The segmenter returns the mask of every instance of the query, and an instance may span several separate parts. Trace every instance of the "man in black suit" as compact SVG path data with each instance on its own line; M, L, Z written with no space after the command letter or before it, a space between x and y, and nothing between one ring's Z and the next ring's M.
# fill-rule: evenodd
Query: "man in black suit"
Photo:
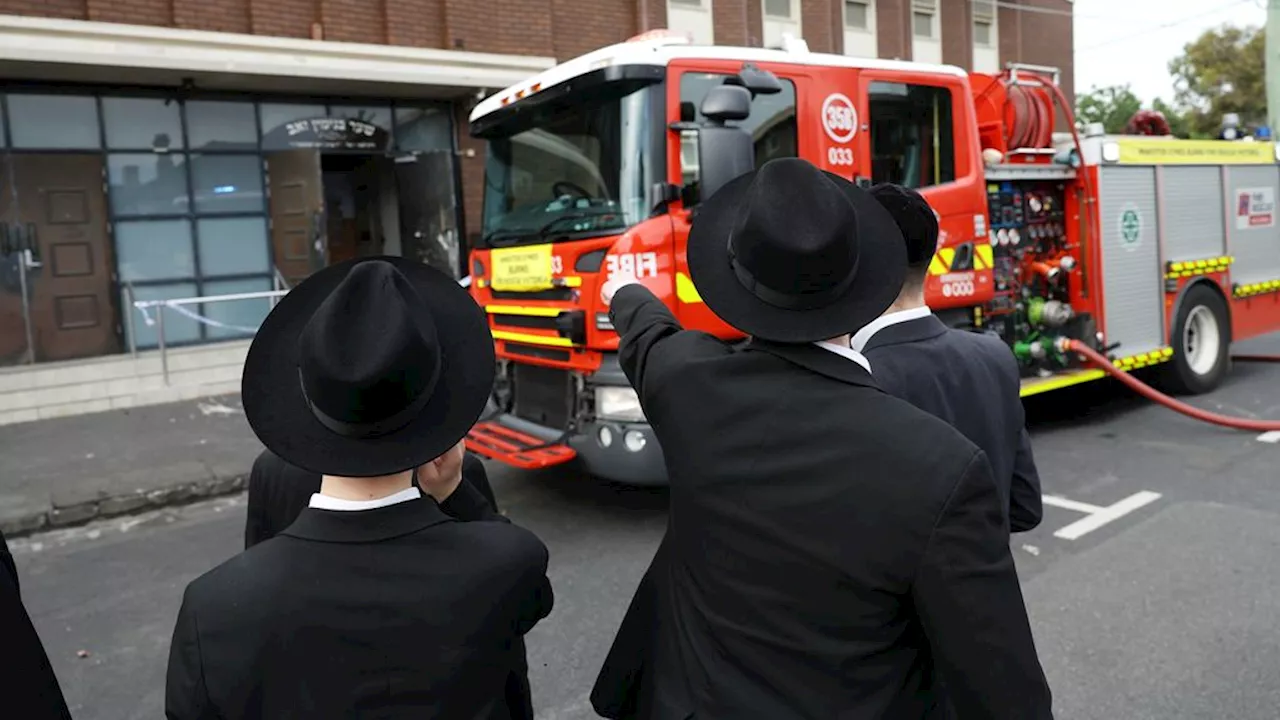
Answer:
M20 586L16 566L4 535L0 532L0 707L12 711L16 717L44 720L70 720L71 716L52 666L20 596Z
M492 342L483 310L449 276L404 258L376 257L348 261L319 271L282 298L256 334L246 359L241 393L248 422L264 445L287 463L323 476L320 491L287 529L191 582L184 595L171 646L166 689L166 715L170 720L364 717L505 720L522 717L520 708L510 708L506 688L510 675L524 666L522 637L552 609L546 548L536 537L496 514L474 486L462 481L463 439L484 409L495 375Z
M1037 658L991 470L982 452L947 424L878 389L846 334L878 316L895 297L905 270L905 250L893 220L866 192L799 159L778 159L730 183L702 202L688 241L688 261L693 280L711 311L753 338L737 348L707 334L684 330L661 301L631 278L612 278L602 292L621 338L620 360L664 449L670 483L668 531L627 613L591 697L597 712L607 717L732 720L897 720L945 717L934 674L946 680L960 718L1050 719L1050 693Z
M1043 515L1040 481L1033 456L1020 395L1020 375L1016 360L1006 344L996 336L948 328L924 303L924 281L937 245L939 228L937 216L925 198L915 191L895 185L881 183L869 191L894 218L905 239L908 263L907 272L898 297L888 311L854 334L850 346L865 355L880 388L951 424L986 453L1013 532L1025 532L1038 526Z
M255 460L249 477L245 534L245 549L276 536L293 522L310 502L312 495L320 492L322 475L310 472L289 463L265 448ZM469 451L462 462L463 479L482 494L494 512L500 511L483 463Z

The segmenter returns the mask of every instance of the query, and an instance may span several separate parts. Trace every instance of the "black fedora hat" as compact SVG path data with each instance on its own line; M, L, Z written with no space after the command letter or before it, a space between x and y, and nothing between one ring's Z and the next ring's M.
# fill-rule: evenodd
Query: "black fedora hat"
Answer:
M495 355L487 318L465 289L435 268L398 257L372 257L344 262L317 272L284 296L263 322L248 351L242 381L242 401L249 424L266 447L285 460L311 472L350 477L384 476L415 468L443 454L465 436L486 407L495 375Z
M691 278L710 309L727 323L757 338L788 343L806 343L831 338L859 329L883 313L898 296L906 270L906 254L901 234L892 217L872 196L849 181L797 158L771 159L760 168L730 182L701 204L690 232L687 255Z

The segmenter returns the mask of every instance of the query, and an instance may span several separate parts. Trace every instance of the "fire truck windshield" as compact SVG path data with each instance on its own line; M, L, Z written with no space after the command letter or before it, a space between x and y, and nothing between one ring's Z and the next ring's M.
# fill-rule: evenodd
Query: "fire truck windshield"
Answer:
M561 102L513 117L509 126L488 135L488 152L485 175L482 247L502 247L530 243L565 240L616 233L647 218L651 209L646 202L648 186L659 180L660 148L655 147L651 113L661 85L647 85L619 97L616 93L593 93L593 99Z

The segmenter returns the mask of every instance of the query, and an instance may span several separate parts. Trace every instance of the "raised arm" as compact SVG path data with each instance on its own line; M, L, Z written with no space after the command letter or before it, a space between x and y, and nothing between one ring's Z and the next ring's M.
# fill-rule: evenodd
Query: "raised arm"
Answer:
M913 587L913 601L958 717L991 720L1052 720L1051 694L1037 655L1015 567L1005 532L1004 515L986 455L977 452L963 473L935 525Z
M651 354L662 341L681 332L683 328L665 305L645 287L639 284L627 284L620 287L612 297L610 308L610 316L613 326L620 337L619 354L620 365L634 388L644 397L643 383Z

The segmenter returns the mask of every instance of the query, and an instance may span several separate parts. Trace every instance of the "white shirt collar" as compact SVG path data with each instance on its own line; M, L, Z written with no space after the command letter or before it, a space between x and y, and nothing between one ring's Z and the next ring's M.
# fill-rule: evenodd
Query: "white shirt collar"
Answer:
M871 372L871 367L869 361L860 352L845 346L827 341L820 341L813 344L817 346L853 361L861 366L869 372Z
M311 496L309 507L322 510L341 511L359 511L375 509L421 498L421 491L416 487L411 487L388 496L371 500L358 501L336 498L316 493Z
M889 326L896 324L926 317L932 314L930 309L926 306L887 313L877 318L854 334L850 344L852 349L858 352L862 352L869 341L879 331Z

